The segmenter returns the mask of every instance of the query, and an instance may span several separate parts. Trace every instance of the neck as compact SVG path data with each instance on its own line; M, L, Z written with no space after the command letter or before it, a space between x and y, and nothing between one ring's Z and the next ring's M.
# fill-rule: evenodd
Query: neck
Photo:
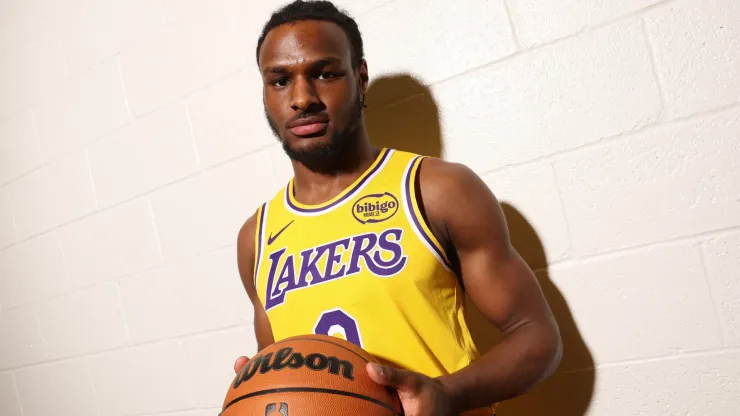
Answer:
M311 205L323 203L333 198L350 185L369 168L378 156L381 150L371 144L364 133L362 138L354 142L358 144L337 158L338 160L327 161L328 169L312 169L293 159L294 181L293 191L295 199L304 204Z

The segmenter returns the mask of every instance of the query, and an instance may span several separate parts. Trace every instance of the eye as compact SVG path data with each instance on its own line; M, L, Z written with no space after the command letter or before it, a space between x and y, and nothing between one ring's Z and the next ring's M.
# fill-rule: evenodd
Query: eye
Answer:
M284 77L282 78L281 78L271 81L270 84L277 87L284 87L287 85L288 81L288 79Z
M335 78L337 75L335 73L331 72L324 72L318 77L321 79L328 79Z

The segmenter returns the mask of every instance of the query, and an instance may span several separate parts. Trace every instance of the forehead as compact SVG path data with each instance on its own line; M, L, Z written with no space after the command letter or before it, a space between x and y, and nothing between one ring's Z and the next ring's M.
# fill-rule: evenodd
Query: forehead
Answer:
M261 67L280 65L293 65L332 57L348 62L351 58L351 46L347 36L341 27L331 22L310 20L285 24L272 29L266 36L261 48L259 57Z

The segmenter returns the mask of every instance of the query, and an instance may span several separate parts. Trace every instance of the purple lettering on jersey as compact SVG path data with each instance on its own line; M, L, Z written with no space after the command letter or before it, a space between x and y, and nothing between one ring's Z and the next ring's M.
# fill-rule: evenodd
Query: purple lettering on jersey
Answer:
M373 257L375 263L374 267L382 268L382 272L378 271L374 271L375 274L388 277L396 274L404 268L407 261L407 257L403 255L402 249L399 243L402 236L402 229L390 229L383 232L379 237L378 244L382 250L391 252L393 256L390 260L384 261L381 256L381 251L376 251ZM389 236L394 236L394 240L389 240Z
M270 268L268 282L268 291L270 287L274 288L269 293L268 299L280 299L281 303L286 292L294 289L296 285L293 255L289 255L284 263L278 279L274 281L278 264L286 250L286 247L271 254L269 257L271 263ZM284 283L285 287L281 287Z
M379 234L365 233L304 250L297 256L292 255L285 256L286 248L275 251L268 256L270 263L267 282L265 308L268 310L283 303L288 292L357 274L365 268L377 277L391 277L403 270L407 263L408 258L404 253L401 244L403 229L388 229ZM323 259L326 263L323 271L319 270L318 263Z
M317 263L321 257L321 253L317 249L311 248L301 252L301 266L298 287L304 287L308 285L308 275L311 275L311 280L314 281L322 278L321 274L318 268Z
M272 253L268 257L270 261L270 269L268 273L267 292L267 302L269 303L272 298L273 298L273 294L270 292L270 288L274 288L275 293L278 289L279 284L274 283L274 280L279 263L281 258L286 251L286 247Z
M328 254L325 272L323 279L323 281L332 280L336 278L343 277L345 274L346 265L341 264L338 272L332 273L335 267L342 259L342 253L337 254L337 248L341 246L347 249L350 243L350 239L349 238L341 240L326 245L326 251Z
M354 274L360 272L361 268L359 262L361 258L365 258L365 264L370 265L374 263L370 257L370 250L375 247L378 239L377 235L373 233L369 233L356 236L353 239L353 250L351 256L350 265L347 271L348 275Z

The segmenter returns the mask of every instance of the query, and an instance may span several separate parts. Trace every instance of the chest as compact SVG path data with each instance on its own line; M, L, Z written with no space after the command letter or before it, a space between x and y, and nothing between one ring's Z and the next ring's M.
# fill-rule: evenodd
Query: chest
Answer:
M414 250L409 231L403 222L390 220L381 222L356 225L349 222L327 222L314 218L302 218L289 221L286 228L279 228L284 235L276 234L268 235L264 252L260 260L260 269L257 279L265 298L265 305L268 309L284 301L286 294L321 287L320 291L337 291L352 292L352 287L347 288L347 282L351 280L355 287L373 285L386 285L398 280L388 280L399 275L407 268L410 256Z

